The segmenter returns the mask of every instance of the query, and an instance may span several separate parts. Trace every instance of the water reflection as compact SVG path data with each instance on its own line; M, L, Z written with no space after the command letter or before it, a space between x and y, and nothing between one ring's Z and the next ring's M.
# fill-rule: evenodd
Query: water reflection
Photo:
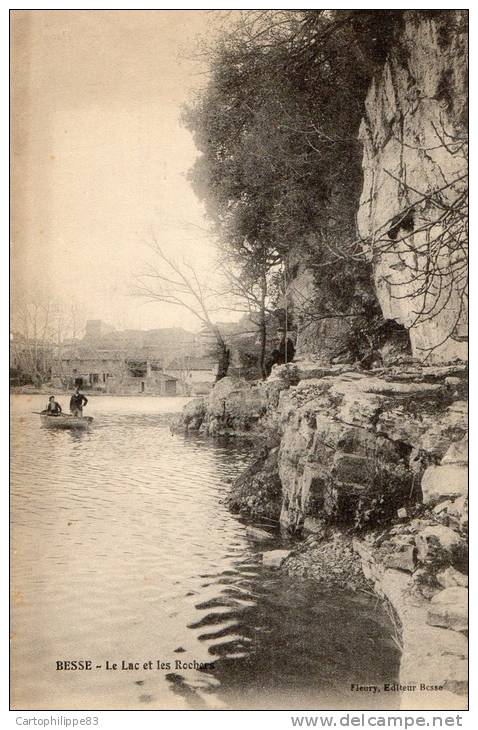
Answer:
M129 398L91 398L87 411L96 418L90 432L56 431L39 428L36 397L18 396L13 403L12 523L13 651L14 702L21 707L89 708L304 707L350 706L350 682L394 681L399 661L387 621L368 597L322 590L314 583L293 581L262 567L260 547L248 540L243 523L227 512L222 502L228 483L249 460L248 449L231 443L170 435L169 415L183 406L181 399ZM56 660L90 657L103 668L90 673L56 672ZM160 662L164 669L109 672L104 669L106 661ZM209 667L188 668L193 661ZM386 700L376 697L375 707Z

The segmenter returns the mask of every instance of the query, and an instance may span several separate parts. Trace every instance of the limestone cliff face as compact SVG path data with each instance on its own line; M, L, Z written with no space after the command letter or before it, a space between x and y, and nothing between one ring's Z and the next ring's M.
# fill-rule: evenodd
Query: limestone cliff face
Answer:
M363 145L363 188L358 216L359 233L368 243L373 266L376 291L385 319L394 319L409 329L414 357L439 362L466 357L466 301L463 294L466 261L467 229L466 174L467 54L466 11L449 11L445 14L423 13L410 11L405 14L403 27L391 48L382 72L372 83L366 99L366 110L359 135ZM434 262L432 271L426 268L430 257Z
M345 318L333 317L322 319L314 318L313 307L320 288L313 270L307 266L298 262L293 269L297 269L297 273L289 284L288 293L289 299L297 326L297 332L296 353L302 357L312 355L322 362L328 363L353 361L356 357L351 351L351 344L354 340L354 326L359 318L349 317ZM303 302L310 302L309 311L303 313Z
M402 709L423 707L463 709L466 705L467 681L467 648L464 633L467 629L467 529L468 525L467 484L468 441L467 436L466 365L460 364L441 366L405 365L365 372L342 365L321 366L316 363L298 362L272 369L271 382L283 383L274 413L279 445L270 450L269 463L276 461L282 499L280 521L284 528L312 533L304 542L304 555L286 560L284 569L303 563L308 575L316 575L318 557L318 577L321 581L320 552L327 549L327 532L332 524L335 537L341 529L361 535L351 543L361 560L363 573L379 596L385 596L395 609L401 629L400 642L403 648L400 670L400 684L442 686L440 693L422 693L419 698L401 697ZM342 558L337 563L332 559L327 565L328 575L343 572ZM256 505L247 503L247 512L260 516ZM279 499L266 504L279 506ZM260 483L262 493L268 493Z
M346 238L335 242L340 250L358 234L364 243L364 254L372 265L373 281L360 270L359 262L334 289L333 270L329 269L325 278L319 265L293 249L290 255L288 296L297 332L297 354L302 357L313 356L323 362L352 362L363 357L367 346L380 351L384 364L391 364L398 352L389 357L388 342L398 343L402 356L411 345L411 353L416 359L439 363L467 358L467 291L466 286L468 237L467 164L467 17L464 11L428 12L406 11L391 43L386 62L373 78L365 102L365 111L358 135L363 147L363 187L356 200L343 201L343 220L357 219L358 231L351 226ZM391 322L396 323L396 330L369 344L382 325L389 329ZM321 318L324 301L330 314L347 311L352 315ZM314 241L310 239L304 249L314 252ZM353 315L365 310L368 316L362 319ZM375 295L380 305L375 314Z
M466 442L467 427L466 380L465 365L420 368L406 367L365 373L348 369L344 366L331 366L328 370L303 372L297 385L281 391L277 411L277 425L280 435L278 468L282 489L281 523L290 530L312 530L325 519L361 529L396 517L399 509L412 510L420 502L433 503L440 499L463 497L467 493ZM463 453L459 459L446 455L455 443Z
M189 402L175 425L179 429L213 435L245 436L251 445L251 464L235 481L224 500L232 511L257 521L279 520L286 532L309 534L298 551L285 560L283 569L323 580L351 580L352 551L359 555L363 573L379 595L386 596L398 613L403 647L400 682L405 685L425 683L444 687L438 696L426 696L427 706L437 709L464 709L467 689L467 647L463 632L467 630L467 530L468 526L467 465L468 456L467 381L466 364L431 366L408 364L366 371L346 364L324 364L308 360L274 367L268 381L254 384L228 377L216 385L209 397ZM416 708L405 692L402 709Z
M250 456L256 461L238 480L231 499L235 509L254 516L266 515L277 519L291 532L315 529L314 524L325 521L363 529L395 520L399 509L413 510L418 504L467 496L467 451L467 374L465 365L432 366L408 365L364 371L345 364L325 365L311 361L300 361L287 365L275 366L268 381L256 383L226 378L218 383L207 398L191 400L172 428L213 436L220 435L246 437L254 446Z

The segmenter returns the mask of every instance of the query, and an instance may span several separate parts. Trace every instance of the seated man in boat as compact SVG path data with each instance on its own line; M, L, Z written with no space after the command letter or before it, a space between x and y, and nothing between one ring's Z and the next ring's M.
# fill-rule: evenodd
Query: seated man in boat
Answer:
M59 403L55 400L55 396L49 396L49 401L47 407L43 412L47 415L53 416L57 416L62 413L62 409Z
M76 387L75 391L70 400L70 411L72 415L82 417L83 413L83 406L88 403L88 399L84 395L80 393L79 387Z

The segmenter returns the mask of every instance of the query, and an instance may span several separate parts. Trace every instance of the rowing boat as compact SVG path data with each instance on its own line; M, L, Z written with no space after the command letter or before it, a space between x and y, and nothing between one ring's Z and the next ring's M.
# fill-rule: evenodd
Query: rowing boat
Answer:
M68 414L62 414L58 416L44 414L40 414L40 417L42 425L47 428L72 429L80 429L87 430L93 420L93 417L85 416L75 416Z

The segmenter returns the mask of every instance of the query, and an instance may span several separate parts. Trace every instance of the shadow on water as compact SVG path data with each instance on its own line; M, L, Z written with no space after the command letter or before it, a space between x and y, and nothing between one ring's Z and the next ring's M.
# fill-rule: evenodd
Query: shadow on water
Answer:
M91 438L91 434L88 430L82 429L62 429L44 428L43 430L47 433L50 438L52 443L62 445L62 439L69 439L73 443L78 442L82 442Z
M262 547L248 538L245 525L222 504L231 480L251 461L251 446L222 438L212 441L196 435L182 436L170 434L169 419L183 404L156 399L92 398L87 408L95 420L90 431L56 431L40 428L31 400L16 402L12 435L12 579L16 600L12 617L13 684L18 688L14 701L21 707L34 706L54 691L56 710L70 707L147 709L164 708L394 708L398 698L382 694L372 697L349 691L352 683L371 684L397 681L399 656L392 638L392 627L376 601L363 594L322 589L317 583L286 577L262 565ZM161 662L163 669L154 671L83 673L81 677L54 671L57 658L85 656L104 666L106 661ZM283 546L282 538L276 533L267 544L267 549Z
M207 645L209 667L199 670L205 675L202 684L178 671L166 677L173 684L175 693L182 694L191 706L200 708L208 692L225 707L259 709L317 708L392 709L398 707L398 698L392 694L383 692L383 683L396 681L400 656L392 637L392 627L378 603L364 594L343 590L322 589L315 581L298 581L262 567L259 563L252 566L249 559L234 575L208 576L219 589L218 596L212 600L195 603L195 609L202 613L201 618L188 624L188 628L196 633L196 638ZM378 684L382 691L373 697L351 691L353 684ZM209 685L209 679L218 680Z

